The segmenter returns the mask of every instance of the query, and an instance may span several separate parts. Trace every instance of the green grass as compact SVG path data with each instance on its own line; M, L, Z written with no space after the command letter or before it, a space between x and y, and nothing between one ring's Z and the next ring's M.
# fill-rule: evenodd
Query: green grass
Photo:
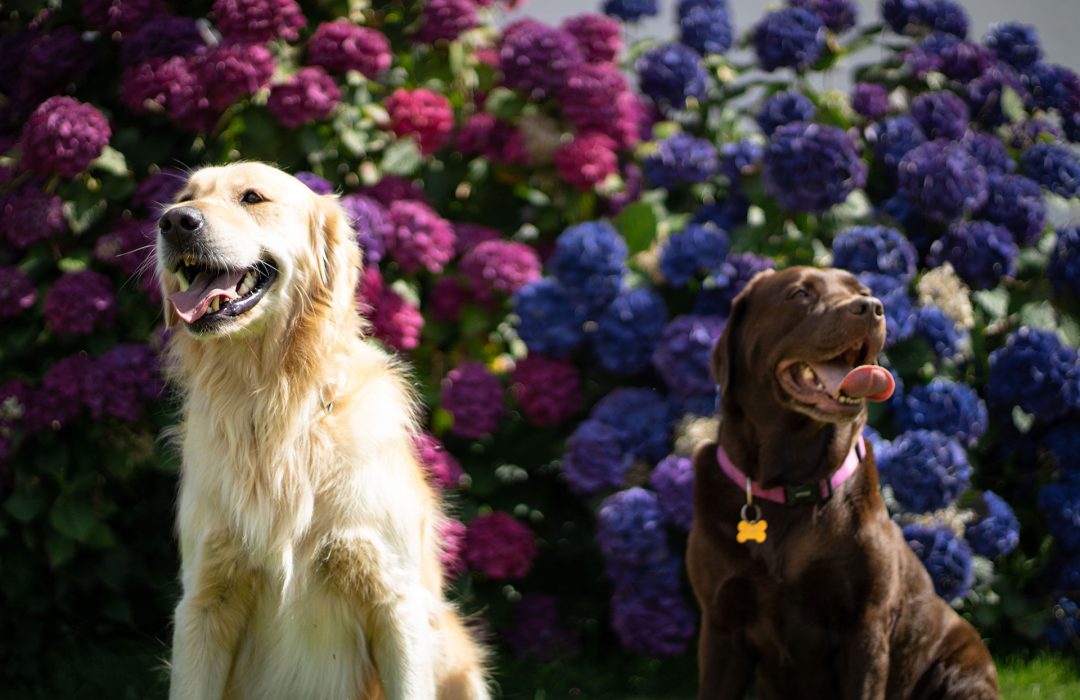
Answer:
M1006 700L1080 700L1080 657L1074 656L1042 654L1031 659L1010 658L999 662L998 667L1002 690L1002 698Z

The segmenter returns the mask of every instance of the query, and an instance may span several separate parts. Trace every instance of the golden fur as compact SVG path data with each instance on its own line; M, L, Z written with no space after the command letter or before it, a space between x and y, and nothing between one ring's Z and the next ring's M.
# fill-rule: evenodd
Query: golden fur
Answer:
M427 483L411 443L415 428L412 396L394 360L362 338L363 327L354 298L361 257L344 214L333 197L318 196L294 178L264 164L246 163L201 169L192 175L174 204L197 208L206 219L200 250L218 265L240 269L268 257L278 270L277 278L256 307L205 334L177 327L170 348L169 375L183 395L182 421L174 433L182 452L178 514L183 596L176 609L171 671L171 698L332 699L487 699L482 652L443 593L436 528L443 516L438 496ZM158 260L165 299L179 288L167 244L158 238ZM167 324L184 325L166 299ZM266 201L252 204L240 201L252 189Z

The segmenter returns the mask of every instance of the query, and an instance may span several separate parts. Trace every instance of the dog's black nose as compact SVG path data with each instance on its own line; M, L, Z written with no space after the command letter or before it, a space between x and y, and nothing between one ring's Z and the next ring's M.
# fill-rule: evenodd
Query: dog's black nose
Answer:
M169 243L175 245L182 245L190 242L193 237L203 232L206 226L205 217L199 209L189 206L183 206L170 209L159 220L159 229L162 236Z
M864 316L872 314L875 317L881 317L885 314L882 302L878 299L874 297L861 297L849 303L849 310L854 314L858 316Z

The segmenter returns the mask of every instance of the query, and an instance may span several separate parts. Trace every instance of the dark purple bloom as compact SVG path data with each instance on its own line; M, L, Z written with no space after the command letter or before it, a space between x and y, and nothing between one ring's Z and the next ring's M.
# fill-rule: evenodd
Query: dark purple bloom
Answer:
M858 275L861 282L867 286L883 303L885 309L887 334L886 339L886 347L890 347L911 337L915 330L914 304L907 290L907 282L896 276L871 272L865 272Z
M1047 189L1065 198L1071 198L1080 195L1080 160L1075 153L1063 146L1057 144L1039 143L1023 153L1020 160L1022 169L1026 175Z
M858 18L858 5L850 0L790 0L789 4L796 7L800 7L815 12L827 28L836 33L841 33L856 26Z
M799 7L790 7L768 13L754 29L753 40L755 51L762 69L768 71L786 67L801 70L816 62L825 50L825 30L821 19L814 13Z
M243 97L254 94L269 83L275 67L274 58L267 47L257 44L222 44L201 55L197 66L198 79L205 88L209 107L214 110L222 111Z
M676 656L685 652L695 633L694 615L685 599L677 594L651 598L639 598L618 589L611 600L612 626L624 647L634 653L655 657Z
M530 351L557 357L566 357L578 347L584 338L585 315L583 309L572 303L566 292L554 279L542 279L524 286L513 297L515 311L518 321L516 327L517 333Z
M115 295L112 283L106 276L91 270L64 273L45 294L44 311L47 325L51 331L59 335L86 335L100 328L110 325L115 315Z
M1011 233L1004 227L985 221L966 221L955 224L930 247L929 264L936 266L946 262L950 262L961 278L973 289L989 289L997 285L1002 276L1011 277L1014 273L1019 251Z
M659 106L679 110L684 109L689 99L701 100L708 91L709 76L698 54L692 49L682 44L668 43L657 47L644 54L637 62L636 67L639 77L641 91Z
M635 22L644 17L656 16L658 12L657 0L605 0L602 9L605 14L617 17L625 21Z
M33 306L37 298L37 292L29 275L17 267L11 266L2 266L0 270L0 319L14 318Z
M947 601L962 597L970 590L974 580L972 553L970 546L948 527L917 524L909 524L902 529L906 541L921 561L932 579L937 594Z
M1074 407L1080 397L1080 369L1076 350L1064 344L1055 332L1024 326L1011 335L1004 346L991 352L989 359L990 375L986 387L986 397L990 406L1007 415L1015 405L1043 421L1049 422L1061 417Z
M1057 467L1065 471L1068 479L1080 476L1080 426L1074 419L1058 423L1046 433L1042 440L1042 445L1052 457Z
M1056 110L1069 115L1080 110L1080 77L1073 70L1060 65L1037 62L1025 69L1022 79L1029 92L1029 101L1036 108L1047 110Z
M581 223L567 228L557 239L555 251L548 262L551 273L578 304L593 309L601 308L611 301L619 289L626 270L627 245L611 224L603 221Z
M965 529L965 537L975 553L990 558L995 558L1006 555L1019 544L1019 522L1008 503L991 491L987 491L982 494L982 505L977 510L980 516L979 520Z
M365 264L375 265L383 258L386 248L386 240L389 235L391 224L388 210L373 198L357 193L350 193L340 198L340 203L347 215L356 234L357 240L362 250Z
M161 399L164 383L160 374L157 353L148 344L120 344L110 350L97 361L96 370L100 380L99 389L88 396L92 418L97 418L103 415L109 415L128 422L133 422L139 419L150 405Z
M924 93L913 100L911 106L911 114L921 128L923 133L932 139L942 138L956 140L965 134L970 116L968 106L961 98L950 92L941 91Z
M939 31L963 38L968 32L968 19L962 7L949 0L883 0L881 7L883 18L893 31L904 34L917 35L927 31Z
M165 58L155 58L125 70L122 77L121 98L128 109L137 114L148 112L166 113L175 123L185 129L193 131L208 131L214 126L221 112L211 107L205 86L201 81L198 70L207 52L203 51L191 56L177 56Z
M962 443L970 447L975 445L987 430L988 420L986 405L970 385L937 377L928 384L916 386L906 393L896 407L896 424L899 431L920 430L934 430L954 437Z
M590 418L614 428L619 435L623 452L634 458L652 463L669 453L674 418L669 403L655 391L645 388L620 387L615 389L597 403L590 414Z
M890 111L889 100L889 92L887 88L875 83L859 82L854 86L851 97L851 105L855 112L867 119L876 120L885 116Z
M79 418L88 404L88 399L100 392L101 386L94 361L84 354L75 354L57 361L46 371L39 386L33 390L31 397L27 402L23 420L25 428L30 433L46 430L59 430Z
M989 180L989 195L985 205L978 215L989 222L1003 226L1011 232L1018 243L1022 245L1034 245L1042 236L1045 230L1046 210L1042 192L1038 184L1029 178L1016 175L992 174Z
M731 142L723 144L720 149L721 160L720 171L733 185L737 185L743 176L750 175L759 170L764 156L764 147L759 143L749 139L744 139L737 142ZM723 226L720 222L713 221L720 229L729 230L733 228L727 220ZM695 213L694 222L701 223L700 211ZM739 217L745 222L745 212Z
M186 175L181 169L165 167L147 176L137 187L131 199L131 205L136 212L143 215L158 216L162 208L172 202L186 180Z
M633 565L658 564L669 557L669 549L663 524L664 516L655 493L638 487L634 487L608 496L601 504L598 512L596 535L602 555L610 561Z
M940 32L933 32L922 38L902 53L904 64L911 73L924 78L930 72L943 71L946 61L945 56L947 52L962 41L955 36Z
M968 130L961 141L967 152L982 165L990 176L1013 172L1016 168L1016 162L1003 143L992 135Z
M94 245L93 254L94 259L119 270L129 277L142 273L154 275L154 247L157 228L155 221L144 221L133 219L121 219L112 229L98 238Z
M1069 292L1080 299L1080 226L1068 226L1057 231L1055 246L1050 256L1047 268L1047 275L1056 292Z
M410 200L430 204L422 186L412 180L397 175L384 175L376 184L361 188L361 193L374 199L386 207L390 207L394 203L401 200Z
M657 494L661 508L670 522L685 530L689 530L693 522L694 469L692 460L687 457L671 455L658 463L651 474L649 484Z
M464 541L464 558L470 568L494 579L510 579L525 578L531 569L537 553L536 536L528 526L507 513L497 511L492 513L477 516L468 523Z
M698 208L691 217L691 223L700 224L708 224L725 231L733 231L741 225L746 223L750 204L748 199L741 193L737 191L732 193L721 201ZM728 164L729 168L734 165L734 160ZM748 165L747 169L753 169L754 165Z
M730 245L727 235L722 231L711 226L698 224L690 224L682 231L670 235L665 241L661 250L660 269L666 281L673 286L685 286L699 273L711 271L719 267L727 255Z
M500 66L505 86L523 91L532 99L540 99L556 93L567 81L569 77L585 61L575 38L562 30L531 19L521 19L505 27L499 46Z
M987 196L987 185L988 179L986 171L961 145L947 140L940 139L928 142L909 151L903 158L898 166L899 184L904 194L918 211L926 217L943 222L955 220L968 211L975 211L985 203Z
M541 279L541 264L535 251L526 244L499 240L483 242L464 254L460 264L460 270L471 283L471 287L478 300L482 302L495 300L513 294L526 284Z
M205 42L196 21L189 17L182 17L165 14L151 19L131 33L123 36L121 55L123 63L127 66L133 66L154 58L161 58L190 55L205 47Z
M302 10L295 0L215 0L210 13L225 39L234 42L264 42L279 38L295 42L299 37L299 30L306 26L306 20Z
M1080 549L1080 479L1067 479L1044 486L1039 493L1038 506L1050 532L1058 545L1068 551L1074 552Z
M638 373L649 365L655 348L668 319L667 312L663 299L657 292L647 287L639 287L629 290L622 290L596 318L596 329L592 337L592 345L598 364L606 371L621 375L630 375Z
M808 98L798 92L790 91L785 91L773 95L766 100L755 116L756 121L766 136L771 136L776 129L780 126L794 122L808 122L813 120L817 113L817 108Z
M584 14L568 18L562 22L561 28L576 39L586 61L590 63L602 63L615 61L622 50L622 29L618 22L605 15L591 14Z
M1053 647L1060 649L1076 643L1076 639L1080 639L1080 606L1073 600L1067 597L1061 597L1055 603L1051 611L1051 619L1045 633L1048 643Z
M717 171L719 166L717 150L709 141L681 132L671 137L659 142L655 151L645 156L642 165L646 177L654 187L669 189L685 183L699 183L708 181Z
M730 48L733 42L733 30L731 17L726 2L690 2L680 4L678 19L680 30L680 41L701 54L723 54Z
M534 354L517 362L511 378L511 390L525 415L532 424L542 427L558 425L576 414L581 409L582 397L580 375L576 367L571 363Z
M985 127L993 128L1005 123L1008 119L1003 110L1003 93L1007 90L1015 92L1021 100L1027 95L1027 91L1017 73L1011 69L1000 65L991 67L980 76L966 86L967 99L973 119Z
M426 204L411 200L401 200L390 204L389 211L391 224L386 240L386 249L405 273L412 274L422 269L435 273L440 272L454 254L454 232L451 225Z
M21 142L23 151L21 162L28 170L42 176L58 175L68 178L73 178L86 170L92 161L100 155L111 137L111 130L105 117L94 107L69 97L56 96L47 100L35 109L22 131Z
M788 210L820 213L846 200L851 191L864 186L866 178L866 166L860 159L855 144L848 134L840 128L804 122L795 122L778 128L771 137L764 159L763 179L766 192L775 198L780 206Z
M715 385L710 375L709 360L711 352L724 327L724 321L716 317L692 315L684 315L676 318L666 327L653 357L654 364L672 393L681 396L691 396L713 392Z
M917 309L914 316L914 334L925 340L935 355L940 360L953 360L959 357L969 344L968 334L958 327L955 321L943 312L940 308L933 306L924 306ZM929 426L933 429L939 428Z
M68 229L63 212L63 201L57 196L44 191L35 183L29 182L5 196L0 193L0 232L9 244L17 250L24 249L40 241L59 237L66 233Z
M855 273L872 272L896 276L902 280L909 281L915 274L918 261L918 254L914 247L899 231L883 226L859 226L847 230L836 237L832 243L833 265Z
M476 12L476 5L470 0L431 0L423 6L422 12L423 22L415 37L417 41L428 43L435 43L439 41L454 41L463 33L480 25Z
M594 420L587 420L580 424L567 441L562 466L563 475L573 491L582 496L590 496L606 489L614 489L623 485L632 462L629 455L623 452L619 432L607 424Z
M52 95L64 93L69 83L77 82L95 65L96 53L92 45L84 39L74 26L62 26L48 33L33 37L28 44L22 64L16 72L18 81L15 94L28 103L28 107Z
M376 79L390 67L392 58L389 42L385 35L375 29L359 26L345 19L339 19L334 21L320 24L307 43L308 62L314 65L320 66L333 73L343 73L350 70L358 71L370 79Z
M939 432L924 430L914 430L902 433L893 440L888 451L878 457L878 466L883 483L891 487L897 500L905 510L921 513L946 507L969 487L972 470L964 450L958 441Z
M82 19L91 28L107 34L118 32L123 35L137 31L155 18L167 12L167 8L162 0L86 0L82 3L81 12Z
M463 437L477 439L495 431L499 426L505 413L502 384L496 376L492 374L479 362L467 362L452 370L442 382L441 393L441 406L453 416L452 432Z
M267 108L277 119L280 124L288 128L296 128L310 122L324 120L329 116L340 101L341 93L334 79L321 68L315 67L303 67L286 82L275 85L271 90L267 103Z
M558 611L558 600L555 596L537 593L525 593L514 607L512 624L503 632L503 639L517 657L542 661L549 661L562 657L575 654L580 651L580 640L575 633L560 622Z
M459 462L445 447L439 440L429 433L424 432L413 437L413 444L420 462L425 468L430 482L442 489L454 489L460 485L464 472Z
M433 317L437 320L447 322L456 322L460 320L461 314L467 304L472 300L470 292L459 278L452 276L444 276L437 279L430 289L425 304L425 309L430 311Z
M1023 69L1038 61L1042 58L1042 52L1037 31L1034 26L1013 22L992 25L984 40L985 45L995 53L999 59L1016 68Z
M945 48L941 53L941 72L953 80L965 85L976 79L982 75L996 63L992 52L979 44L966 40L957 42Z
M463 154L469 156L480 155L492 162L516 165L528 165L529 159L521 132L512 124L487 113L477 113L469 117L458 132L457 141L457 149Z
M776 267L774 261L770 258L750 253L729 254L721 265L708 278L695 307L695 313L725 318L729 315L731 303L737 295L757 273Z
M882 165L887 176L894 181L897 177L899 165L904 156L926 142L926 137L916 121L909 116L904 115L887 119L868 127L866 131L866 142L871 146L876 158Z
M596 131L613 136L613 128L619 117L619 97L628 90L627 80L615 65L607 63L581 65L570 73L558 91L562 114L572 123L578 132Z
M310 171L300 171L295 174L296 179L300 180L304 184L311 190L317 194L322 195L329 195L333 193L335 188L333 184L328 180Z

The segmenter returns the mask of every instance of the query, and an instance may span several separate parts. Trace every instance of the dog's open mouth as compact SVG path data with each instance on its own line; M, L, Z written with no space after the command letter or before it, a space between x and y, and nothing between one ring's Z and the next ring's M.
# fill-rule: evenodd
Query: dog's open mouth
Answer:
M886 401L892 394L896 385L892 375L885 369L871 362L869 341L862 338L833 356L819 360L790 360L780 363L777 373L782 388L794 400L829 414L858 412L864 401Z
M239 269L224 269L212 267L188 255L181 261L173 272L181 290L169 295L169 299L177 313L184 322L190 325L204 318L237 317L249 311L257 305L278 274L275 266L268 260L261 261L250 267Z

